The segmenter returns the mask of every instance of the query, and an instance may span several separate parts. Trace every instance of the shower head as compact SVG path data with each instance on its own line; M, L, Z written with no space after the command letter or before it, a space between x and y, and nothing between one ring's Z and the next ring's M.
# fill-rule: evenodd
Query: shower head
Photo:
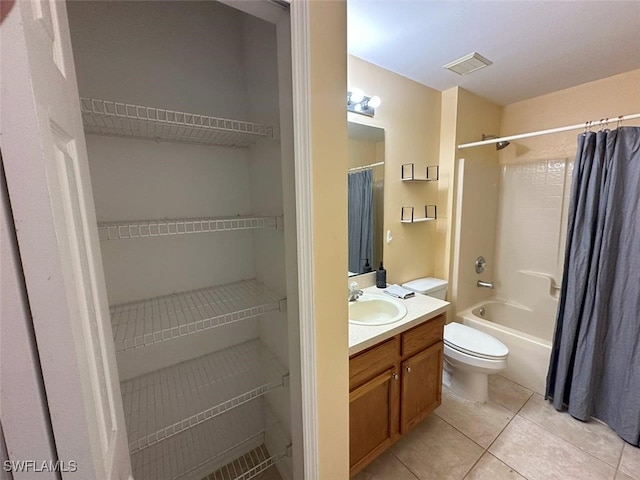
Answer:
M496 150L501 150L507 147L510 143L509 141L498 141L500 142L496 142ZM497 139L499 137L495 135L492 135L482 134L482 141L487 140L493 139Z

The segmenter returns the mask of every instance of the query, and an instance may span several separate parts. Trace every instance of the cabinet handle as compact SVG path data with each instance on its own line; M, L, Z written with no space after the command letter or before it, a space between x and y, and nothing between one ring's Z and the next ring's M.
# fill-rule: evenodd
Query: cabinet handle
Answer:
M411 372L411 367L406 367L406 372L409 373Z
M392 379L397 380L399 379L399 375L397 373L393 373L392 375Z

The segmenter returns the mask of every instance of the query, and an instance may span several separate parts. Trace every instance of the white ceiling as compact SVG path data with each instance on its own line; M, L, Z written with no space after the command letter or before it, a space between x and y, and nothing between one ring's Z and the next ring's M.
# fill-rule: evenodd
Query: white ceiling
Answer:
M440 1L418 0L348 0L348 34L350 54L436 89L445 90L457 85L502 105L640 68L640 0L624 1L617 0L601 1ZM441 67L475 50L494 63L490 66L462 77Z

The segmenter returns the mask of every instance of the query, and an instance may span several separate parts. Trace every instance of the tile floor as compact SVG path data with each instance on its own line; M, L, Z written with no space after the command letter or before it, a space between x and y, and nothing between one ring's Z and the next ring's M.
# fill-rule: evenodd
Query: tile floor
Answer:
M564 413L558 412L539 395L500 376L490 376L490 400L484 404L476 404L458 397L445 388L441 406L405 437L352 480L602 480L640 480L640 449L628 445L606 426L595 421L581 422Z

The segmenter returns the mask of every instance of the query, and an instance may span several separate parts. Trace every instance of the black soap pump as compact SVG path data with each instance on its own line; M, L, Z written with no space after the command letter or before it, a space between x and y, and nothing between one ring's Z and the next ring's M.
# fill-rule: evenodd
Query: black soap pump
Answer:
M367 257L363 268L363 273L367 273L372 272L372 268L369 262L369 260Z
M380 262L380 265L378 270L376 270L376 287L379 288L385 288L387 287L386 278L386 269L384 269L383 264L384 263Z

